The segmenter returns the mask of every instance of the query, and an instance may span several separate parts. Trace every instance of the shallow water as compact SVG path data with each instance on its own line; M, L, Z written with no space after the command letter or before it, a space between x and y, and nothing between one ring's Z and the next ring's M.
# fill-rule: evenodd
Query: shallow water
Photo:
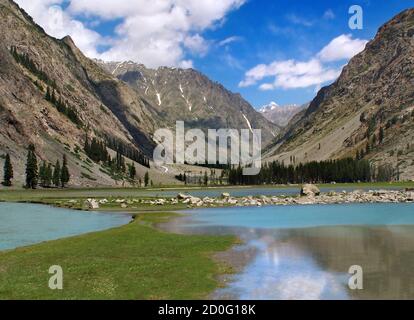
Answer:
M92 212L85 212L56 208L42 205L9 203L0 203L0 250L6 250L38 243L45 241L58 239L87 233L91 232L104 230L126 224L131 220L131 216L120 214L111 214Z
M163 226L167 230L181 233L222 234L236 234L247 244L234 248L236 255L251 255L252 247L255 251L241 271L233 277L230 285L217 291L214 295L216 299L414 299L414 204L350 204L345 205L245 208L208 209L186 212L188 215ZM348 271L352 265L362 266L364 273L364 290L349 290L348 283L351 276Z

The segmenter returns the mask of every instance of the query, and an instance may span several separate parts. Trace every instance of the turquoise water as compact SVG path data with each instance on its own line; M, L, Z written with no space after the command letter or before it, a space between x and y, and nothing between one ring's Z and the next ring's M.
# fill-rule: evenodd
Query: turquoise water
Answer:
M269 206L260 208L242 207L225 208L191 211L191 217L194 221L188 226L197 227L201 226L240 227L252 228L281 229L306 228L323 226L366 225L370 226L393 225L414 225L414 204L386 204L364 204L330 205L290 206Z
M92 212L86 212L63 209L40 205L26 204L0 203L0 250L6 250L38 243L45 241L52 240L108 229L126 224L131 220L130 216L119 214L108 214Z
M238 246L228 253L229 260L240 267L240 271L228 281L226 287L215 292L214 299L271 299L278 300L301 299L310 300L351 299L414 299L414 204L348 204L346 205L303 206L209 209L186 212L186 216L177 219L161 227L169 231L188 234L233 234L244 240L244 245ZM350 277L349 268L357 264L363 268L363 290L350 290L348 284Z

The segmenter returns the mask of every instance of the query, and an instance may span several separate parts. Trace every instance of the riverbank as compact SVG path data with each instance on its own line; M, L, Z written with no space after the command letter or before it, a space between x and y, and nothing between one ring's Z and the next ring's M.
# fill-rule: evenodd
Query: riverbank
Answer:
M253 189L257 190L270 189L277 191L288 189L300 189L301 185L264 185L262 186L224 186L202 187L196 186L164 188L86 188L80 189L76 188L58 189L39 189L33 190L0 188L0 201L17 202L28 201L49 201L63 199L68 199L105 198L111 197L128 198L133 197L146 198L154 198L166 192L173 194L182 193L194 193L202 191L214 191L218 193L228 192L233 193L234 190L242 191L248 189ZM414 188L414 182L398 182L394 183L360 183L338 184L318 184L319 189L338 189L342 188L363 189L368 189L377 190L385 188L397 188L401 189L408 188Z
M218 276L232 272L231 268L211 258L217 253L228 250L236 241L235 237L227 236L188 236L166 233L153 228L153 224L160 223L172 217L173 213L148 213L137 216L136 220L128 225L106 231L88 234L71 238L47 242L37 245L0 253L0 299L130 299L134 300L145 299L206 299L219 285ZM48 288L49 268L53 265L61 265L64 273L64 290L53 291Z
M362 203L414 203L414 189L398 190L371 190L367 191L361 190L323 193L315 186L310 185L315 192L310 191L293 196L280 195L272 196L258 196L234 197L229 193L223 193L221 197L203 197L205 198L196 197L186 193L180 193L174 198L161 198L145 199L133 198L87 199L82 205L95 210L104 208L107 210L136 210L139 208L146 208L150 211L159 208L178 211L183 209L202 208L237 207L259 207L269 205L277 206L300 205L320 205L339 204ZM73 205L78 206L82 206L81 202L77 200L62 201L59 205L68 206Z
M277 205L284 204L308 204L307 201L297 200L301 185L279 186L258 186L214 187L163 188L136 189L132 188L62 189L12 190L0 190L0 201L45 204L78 210L95 210L99 208L88 205L88 199L98 202L100 211L134 213L141 212L174 211L179 211L193 207L229 206L236 205L260 205L273 204ZM317 185L324 194L331 195L329 199L319 198L321 203L335 201L335 194L339 194L340 203L347 203L347 199L343 199L342 191L349 193L358 190L369 193L369 190L380 190L395 191L414 188L414 182L401 182L397 183L366 183ZM193 200L182 199L178 202L176 198L178 194L192 195ZM222 201L221 194L228 194L232 196L227 201ZM200 203L202 199L204 203Z

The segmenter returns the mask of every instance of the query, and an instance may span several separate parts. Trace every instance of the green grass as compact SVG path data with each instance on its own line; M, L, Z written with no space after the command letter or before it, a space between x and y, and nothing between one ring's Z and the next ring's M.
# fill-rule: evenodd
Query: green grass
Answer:
M231 272L231 269L214 261L211 254L230 248L235 242L234 237L189 236L164 233L153 228L151 224L167 219L171 214L153 213L139 216L138 220L126 226L110 230L41 244L0 253L0 299L204 299L218 287L217 275ZM48 289L49 269L53 265L61 265L64 273L64 289L55 291Z

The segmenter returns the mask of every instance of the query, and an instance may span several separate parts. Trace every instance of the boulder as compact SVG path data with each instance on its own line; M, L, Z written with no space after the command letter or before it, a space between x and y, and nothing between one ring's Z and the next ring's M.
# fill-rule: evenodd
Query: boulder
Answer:
M99 203L97 200L93 199L87 199L85 202L85 204L88 208L93 210L98 209L100 208Z
M229 203L227 204L234 205L238 204L238 200L236 199L229 199L228 202Z
M182 193L180 193L177 195L177 199L182 200L186 200L191 198L191 195L187 195Z
M191 197L190 199L190 203L194 205L200 203L202 203L202 200L199 198L195 197Z
M166 204L166 200L164 199L159 199L155 201L155 205L160 205L158 206L165 205Z
M230 198L231 194L230 196L230 193L222 193L222 198L227 199L225 198Z
M319 188L315 185L311 184L305 184L304 186L303 184L300 195L303 196L319 196L321 192L320 192Z

